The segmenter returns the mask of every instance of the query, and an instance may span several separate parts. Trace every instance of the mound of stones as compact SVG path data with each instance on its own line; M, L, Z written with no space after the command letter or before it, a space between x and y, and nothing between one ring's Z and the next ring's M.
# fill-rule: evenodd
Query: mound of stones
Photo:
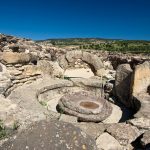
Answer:
M59 77L63 76L63 69L59 66L58 62L52 62L51 59L50 48L46 48L41 46L35 42L31 40L19 38L12 36L11 36L0 34L0 82L1 80L0 89L0 93L2 94L9 95L11 91L13 91L16 87L21 86L25 83L30 83L35 80L45 75L48 75L52 77Z
M69 149L82 150L97 150L96 144L94 139L88 135L78 128L68 123L57 121L42 121L34 124L24 131L18 134L14 137L2 145L2 150L25 150L29 149L34 150L58 150L60 149L65 150Z
M150 96L149 92L150 82L150 63L149 61L145 61L144 63L137 65L132 70L129 64L123 64L119 66L118 67L116 73L115 89L115 93L118 98L118 100L128 107L129 107L135 110L136 112L134 115L135 118L131 120L128 121L129 124L131 124L139 129L141 134L143 134L139 139L139 144L140 142L143 147L144 148L149 149L150 145L149 139L150 137L149 131L150 129Z
M0 34L0 118L5 126L3 129L7 129L12 131L19 119L20 131L29 124L42 119L49 119L50 121L46 121L36 122L27 129L16 134L13 138L8 140L0 149L5 150L35 149L39 150L56 149L86 149L95 150L97 143L98 149L133 149L134 144L140 144L144 148L149 148L150 140L150 114L150 67L149 56L140 56L124 54L115 54L110 52L92 51L85 51L66 49L60 49L47 45L40 44L28 39L16 38L16 37ZM69 78L66 80L61 80L57 78L63 78L65 70L72 68L91 68L95 76L89 79L77 78ZM118 97L118 101L135 111L134 118L124 123L120 123L125 111L120 107L114 104L116 99L110 96ZM111 103L101 97L104 97L112 102ZM53 121L54 118L59 121ZM66 123L60 121L70 122ZM0 130L1 133L1 125Z
M63 55L58 58L59 64L63 69L67 69L69 66L74 65L77 59L81 59L82 61L87 63L91 68L91 70L96 74L94 75L101 76L102 76L102 69L104 69L104 66L100 58L97 56L93 54L87 52L77 51L70 51L68 52L64 55Z
M109 115L110 117L111 111L112 113L112 108L110 104L104 99L100 97L96 97L94 94L84 91L80 92L76 92L71 94L67 94L63 96L60 100L58 104L61 110L62 111L70 115L76 116L80 119L78 120L87 121L99 122L105 120Z

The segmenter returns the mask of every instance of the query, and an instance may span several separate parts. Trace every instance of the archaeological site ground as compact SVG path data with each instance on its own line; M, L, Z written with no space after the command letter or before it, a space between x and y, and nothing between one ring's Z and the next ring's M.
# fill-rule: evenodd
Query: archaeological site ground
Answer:
M8 35L0 34L0 150L150 150L150 48L150 42L146 41L125 41L97 39L76 39L35 41Z

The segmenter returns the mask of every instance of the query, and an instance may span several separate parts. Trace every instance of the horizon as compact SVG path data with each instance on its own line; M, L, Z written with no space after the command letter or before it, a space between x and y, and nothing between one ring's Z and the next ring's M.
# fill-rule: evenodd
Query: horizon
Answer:
M2 1L0 7L1 19L0 29L0 33L14 36L24 38L35 40L58 39L81 38L94 38L124 40L150 40L150 32L149 28L150 24L150 0L121 0L123 1L117 0L86 0L86 2L83 0L45 0L37 0L39 1L31 0L22 1L16 0L13 1L9 0L7 1Z
M138 39L113 39L109 38L95 37L65 37L59 38L55 37L57 38L53 38L41 39L35 40L31 38L28 38L20 36L13 35L9 34L1 33L0 34L8 36L13 36L18 38L22 38L29 39L35 41L39 41L54 40L59 40L74 39L92 39L107 40L117 40L132 41L150 41L150 40L146 40L140 39L136 40Z

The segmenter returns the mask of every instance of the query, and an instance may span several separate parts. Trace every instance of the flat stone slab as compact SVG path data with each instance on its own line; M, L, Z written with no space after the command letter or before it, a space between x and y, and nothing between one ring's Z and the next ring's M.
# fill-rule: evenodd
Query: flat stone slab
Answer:
M138 128L139 129L150 130L150 119L141 117L142 118L136 118L129 120L128 119L128 123Z
M79 150L97 150L96 143L94 139L76 127L71 124L63 122L57 121L48 121L50 122L45 121L41 121L37 123L36 123L31 126L26 130L18 134L11 139L4 143L0 149L5 150L31 150Z
M102 98L98 97L93 93L89 93L88 91L82 91L80 92L76 92L71 94L67 94L63 96L60 100L58 104L61 110L65 113L70 115L77 116L79 119L80 120L86 121L99 122L106 119L111 113L112 112L112 108L109 102L106 100Z
M105 124L101 123L93 123L89 122L91 123L87 122L89 123L85 122L81 122L83 123L79 123L73 124L78 127L86 133L91 136L95 139L97 139L97 137L98 137L102 134L103 134L106 129L106 128Z
M126 146L128 145L137 139L137 137L139 137L141 133L139 131L137 128L128 124L122 123L115 123L117 124L112 124L107 128L107 132L115 138L121 145Z

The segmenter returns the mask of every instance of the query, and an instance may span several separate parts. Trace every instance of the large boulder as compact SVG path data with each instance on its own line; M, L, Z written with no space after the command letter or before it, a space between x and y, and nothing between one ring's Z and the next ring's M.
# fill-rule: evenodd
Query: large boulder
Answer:
M133 90L132 94L134 102L135 107L137 111L138 112L134 115L136 118L145 117L150 119L150 114L149 116L150 112L150 96L149 92L150 80L150 62L148 61L147 61L142 64L136 66L134 72L133 81L133 85L132 90Z
M69 64L75 64L76 60L80 59L81 60L86 63L91 67L91 69L95 75L100 76L102 76L104 71L104 66L100 58L97 56L88 52L76 51L70 51L68 52L64 55L63 55L58 58L59 64L63 69L67 69L69 66Z
M28 149L35 150L33 149L40 150L50 150L48 149L55 150L59 150L57 149L65 150L70 149L81 150L95 150L97 149L96 145L95 140L85 133L78 128L68 123L57 121L42 121L37 123L36 123L31 126L23 132L22 132L14 137L13 138L2 145L1 149L6 150L24 150Z
M91 68L96 75L99 76L100 75L101 77L102 73L101 75L101 70L102 68L103 70L104 66L100 58L95 55L92 54L87 52L83 52L82 60L89 64L91 67Z
M131 82L132 72L133 72L129 64L121 64L123 65L119 65L116 71L115 86L115 93L118 98L118 100L128 107L131 107L132 106L132 102L130 98L131 98Z
M133 91L133 96L139 93L143 92L147 93L148 88L150 85L150 62L147 61L142 64L136 66L134 72L133 85L133 89L132 87Z
M66 58L69 63L72 63L76 61L76 59L82 59L82 51L70 51L66 53Z
M139 138L140 134L139 130L135 127L128 124L122 123L118 123L116 124L112 124L107 128L107 132L115 138L121 145L126 146L128 145L137 139L138 136Z
M68 68L68 62L65 57L65 55L61 55L58 59L59 64L61 68L66 69Z
M11 52L3 52L1 57L1 61L7 64L20 64L21 63L22 64L29 63L31 59L31 55L29 54L23 53L19 53L13 52L15 53Z

